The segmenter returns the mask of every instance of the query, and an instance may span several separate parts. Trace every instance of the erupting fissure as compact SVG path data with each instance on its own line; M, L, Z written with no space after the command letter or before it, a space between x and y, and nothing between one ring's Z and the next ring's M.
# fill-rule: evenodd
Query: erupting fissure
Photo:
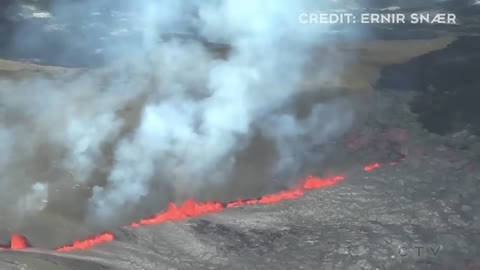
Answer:
M13 250L19 250L24 249L29 247L27 239L22 235L20 234L12 234L10 240L10 245L8 246L0 246L0 250L4 250L8 249Z
M131 224L127 227L133 228L141 226L154 225L172 221L176 221L209 213L218 212L224 209L240 206L258 204L269 204L276 203L281 201L294 199L304 195L305 190L319 189L332 186L345 179L345 176L336 176L324 178L308 176L296 188L282 191L272 194L265 195L256 199L239 199L235 201L226 203L216 202L198 202L190 198L181 205L170 203L165 211L159 213L149 218L146 218ZM76 240L71 244L56 249L57 252L66 252L78 250L84 250L89 249L99 244L113 241L115 238L114 234L110 232L106 232L81 240ZM18 250L28 248L28 242L26 238L19 234L12 234L10 242L10 246L0 246L0 250ZM363 168L364 171L371 171L381 167L381 164L376 162L368 165ZM391 162L390 165L394 165L398 162Z
M111 233L107 232L106 233L102 233L88 238L83 240L76 240L70 245L64 246L57 249L56 250L56 251L61 252L66 252L74 250L83 250L88 249L92 247L101 243L113 241L115 236Z
M380 167L380 163L373 163L368 165L367 164L364 168L364 171L371 171Z

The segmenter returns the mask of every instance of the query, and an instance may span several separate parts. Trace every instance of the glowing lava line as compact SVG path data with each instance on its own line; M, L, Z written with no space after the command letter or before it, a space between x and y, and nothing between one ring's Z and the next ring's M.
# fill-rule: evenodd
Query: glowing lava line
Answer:
M91 237L84 240L75 240L71 245L67 245L56 249L56 251L61 252L66 252L76 250L85 250L102 243L109 242L114 240L114 235L111 233L106 232L108 233L102 233Z
M10 249L14 250L18 250L27 248L28 247L28 243L27 239L23 236L19 234L13 234L11 237L10 245Z
M127 226L131 228L142 226L155 225L167 222L182 220L188 218L210 213L219 212L225 209L239 206L259 204L270 204L280 202L284 200L291 200L300 197L304 195L304 191L329 187L335 185L346 178L343 176L336 176L324 178L309 176L296 188L279 192L272 194L268 194L256 199L239 199L228 203L214 202L198 202L190 198L181 205L170 203L165 211L159 213L151 217L142 219ZM115 238L114 234L109 232L105 232L100 234L92 236L83 240L76 240L71 244L56 249L57 252L68 252L78 250L84 250L89 249L100 244L113 241ZM15 250L24 249L28 247L27 239L23 236L18 234L11 235L10 247L0 247L0 250ZM365 171L371 171L381 167L380 163L373 163L362 168ZM390 165L394 165L398 162L391 162Z
M8 246L0 246L0 251L3 250L19 250L28 248L28 242L26 238L22 235L18 234L12 234L10 240L10 245Z
M303 188L307 190L323 188L332 186L336 184L340 181L345 179L345 177L341 176L336 176L328 178L325 179L311 176L308 176L304 184L303 183Z
M150 218L143 219L137 222L132 223L129 227L137 227L143 225L153 225L162 223L170 221L175 221L185 219L187 218L220 211L223 209L222 203L214 202L197 202L192 199L188 199L180 207L173 203L170 203L167 209L163 212L157 214Z
M364 167L363 170L368 172L381 167L380 163L373 163L371 164L370 164Z

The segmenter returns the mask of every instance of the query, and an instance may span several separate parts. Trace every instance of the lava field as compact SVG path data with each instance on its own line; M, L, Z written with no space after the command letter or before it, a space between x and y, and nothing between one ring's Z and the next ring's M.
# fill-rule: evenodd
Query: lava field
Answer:
M460 23L451 25L349 25L337 29L291 27L289 14L320 4L302 0L270 4L240 6L234 1L214 2L210 5L142 0L136 6L127 1L23 1L6 1L0 15L0 93L0 269L27 270L236 269L415 270L480 270L480 113L479 109L480 7L477 1L323 1L329 11L422 13L454 12Z

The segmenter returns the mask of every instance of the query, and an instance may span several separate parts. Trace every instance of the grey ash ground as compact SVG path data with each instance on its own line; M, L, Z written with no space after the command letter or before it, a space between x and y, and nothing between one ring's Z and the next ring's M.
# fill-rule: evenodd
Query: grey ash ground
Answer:
M0 269L211 269L446 269L480 269L480 185L479 142L476 136L465 132L447 136L434 135L423 129L409 109L408 105L415 93L382 90L375 93L371 101L373 110L367 123L353 132L351 138L358 138L357 143L345 142L346 147L338 153L338 161L329 165L335 171L345 173L347 179L334 187L308 192L299 199L272 205L240 207L218 213L156 226L116 230L117 240L88 251L62 254L39 250L0 253ZM361 171L362 166L376 160L386 160L397 150L407 155L406 159L394 166L387 164L371 172ZM466 140L471 140L472 146L466 150L461 144ZM392 144L396 147L382 147Z
M480 114L475 103L459 106L463 100L478 101L478 75L479 40L478 36L478 5L455 10L462 13L464 24L451 27L448 31L471 34L461 37L445 49L412 59L406 63L385 68L370 101L370 114L364 125L358 127L342 142L326 168L335 173L344 174L347 179L332 187L306 192L305 197L276 204L232 208L218 213L156 226L115 230L116 240L83 252L61 253L40 249L0 252L0 269L45 270L88 269L94 270L119 269L320 269L332 270L389 269L480 270L480 140L479 124ZM389 35L423 38L435 36L440 29L390 29L378 29L378 39L388 39ZM372 162L380 162L385 165L370 172L363 172L361 167ZM406 158L394 166L387 164L404 157ZM72 60L57 59L56 66ZM84 66L93 65L86 56Z

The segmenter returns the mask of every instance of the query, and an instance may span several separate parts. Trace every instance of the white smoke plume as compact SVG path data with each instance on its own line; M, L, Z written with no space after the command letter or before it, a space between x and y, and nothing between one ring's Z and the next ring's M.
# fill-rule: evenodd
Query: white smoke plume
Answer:
M16 194L27 194L34 187L39 188L37 182L56 182L79 184L92 187L88 200L82 202L89 223L108 225L120 218L120 213L132 211L149 196L155 196L157 184L166 184L174 189L170 199L194 196L206 187L227 183L238 161L237 156L248 147L252 139L259 134L273 143L277 155L276 166L267 169L272 177L298 178L306 159L322 158L324 154L313 151L314 146L322 145L344 132L353 121L353 110L346 101L314 104L305 118L296 115L293 101L305 89L300 89L306 65L311 63L311 49L328 41L328 25L305 25L298 22L301 12L313 12L329 7L314 0L280 1L233 0L207 1L144 0L126 4L124 8L136 15L132 23L141 34L140 40L126 40L122 43L107 44L111 49L108 58L124 56L124 60L111 72L87 71L69 79L25 79L20 82L0 81L0 106L3 115L0 124L0 165L1 189L16 190L2 202L19 198ZM214 57L204 40L230 45L228 57ZM199 40L160 39L161 33L192 32ZM68 15L81 8L58 3L53 9L57 14ZM79 6L92 8L102 6L104 2L83 1ZM335 67L323 66L325 70L342 68L342 59L338 59ZM56 195L49 184L49 196L59 196L64 200L70 199L65 195Z

